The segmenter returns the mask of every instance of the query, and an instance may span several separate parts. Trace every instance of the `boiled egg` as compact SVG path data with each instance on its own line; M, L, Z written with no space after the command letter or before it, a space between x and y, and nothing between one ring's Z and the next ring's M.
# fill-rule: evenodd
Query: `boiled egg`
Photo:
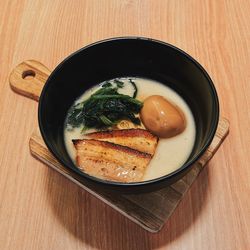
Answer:
M169 138L177 135L181 133L185 130L186 126L186 121L185 116L181 109L166 99L162 96L158 95L153 95L148 97L144 100L143 107L140 113L140 117L145 127L151 132L157 136L163 138Z

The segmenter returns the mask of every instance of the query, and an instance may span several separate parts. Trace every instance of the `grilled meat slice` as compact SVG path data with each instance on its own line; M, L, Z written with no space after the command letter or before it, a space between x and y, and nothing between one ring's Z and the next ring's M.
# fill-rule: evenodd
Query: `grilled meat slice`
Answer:
M135 149L148 154L154 155L156 147L158 142L158 138L145 129L122 129L120 130L111 130L89 133L85 135L88 138L99 140L106 141L125 146Z
M82 170L90 175L100 178L114 181L123 182L134 182L141 181L147 167L152 157L151 155L128 147L119 145L105 141L101 141L93 139L83 139L81 140L73 140L74 145L77 151L76 162L81 170Z

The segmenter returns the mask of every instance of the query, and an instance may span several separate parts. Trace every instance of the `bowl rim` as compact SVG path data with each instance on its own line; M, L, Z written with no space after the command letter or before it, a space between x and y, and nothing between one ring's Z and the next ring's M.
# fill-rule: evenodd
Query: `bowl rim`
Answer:
M87 45L77 50L69 55L57 65L55 69L51 73L45 83L43 88L39 99L38 112L38 118L39 128L43 139L45 143L49 150L62 165L69 168L81 176L97 183L115 187L130 187L143 186L147 185L161 182L167 179L171 179L176 177L180 175L190 168L202 155L211 143L215 135L219 120L219 102L218 95L212 80L209 75L200 63L187 53L175 46L166 42L151 38L134 36L122 36L120 37L114 37L101 40L95 42ZM73 163L74 167L69 165L62 159L61 155L57 153L54 149L47 136L46 132L43 127L42 120L42 105L45 94L48 87L51 82L51 79L64 64L66 62L79 53L89 48L108 42L118 41L121 40L139 40L146 41L166 46L172 49L181 54L185 57L197 67L199 68L207 80L213 99L214 104L214 108L213 112L214 116L208 138L206 142L193 159L184 163L181 167L170 173L166 175L153 179L137 182L132 182L128 183L111 181L98 178L81 171L80 171Z

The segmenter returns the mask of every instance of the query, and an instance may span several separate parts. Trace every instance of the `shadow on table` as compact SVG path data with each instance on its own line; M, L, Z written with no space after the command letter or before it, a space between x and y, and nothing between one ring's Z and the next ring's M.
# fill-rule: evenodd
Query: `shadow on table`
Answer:
M185 196L180 204L171 217L159 233L153 234L146 231L120 214L116 211L56 172L48 169L48 174L46 186L48 196L48 200L52 207L54 214L66 229L79 240L92 247L103 250L121 249L126 250L143 249L154 249L172 243L188 229L195 221L201 213L203 208L206 204L207 197L207 193L209 186L209 166L207 166L194 183L190 191Z

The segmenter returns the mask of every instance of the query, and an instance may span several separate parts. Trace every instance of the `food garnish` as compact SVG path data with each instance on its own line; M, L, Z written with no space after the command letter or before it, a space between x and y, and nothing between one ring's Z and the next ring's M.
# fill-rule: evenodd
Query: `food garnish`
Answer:
M88 99L74 105L72 107L69 111L69 114L67 118L66 123L70 128L79 127L83 125L83 131L92 128L97 129L101 129L116 125L119 121L124 120L129 120L137 125L141 124L140 118L136 116L140 111L143 105L142 102L135 98L137 94L137 88L135 83L131 78L129 82L133 85L134 91L132 96L122 94L117 91L124 87L124 82L118 79L114 79L112 83L108 81L102 84L101 88L92 94Z

